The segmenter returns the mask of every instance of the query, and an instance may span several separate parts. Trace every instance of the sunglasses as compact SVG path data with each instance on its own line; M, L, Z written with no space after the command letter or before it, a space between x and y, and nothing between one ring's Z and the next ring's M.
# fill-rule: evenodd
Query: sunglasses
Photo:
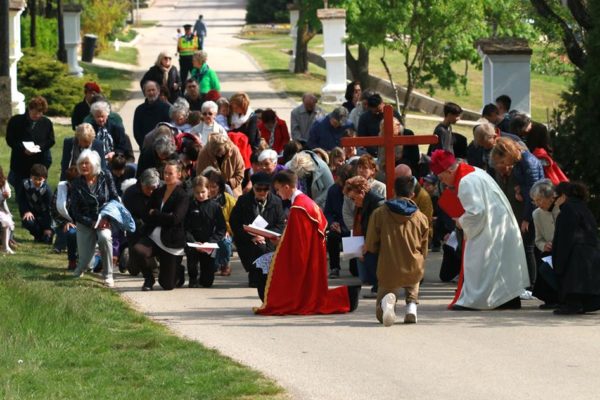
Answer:
M254 190L257 192L265 192L269 191L269 187L268 186L266 187L256 187L255 185Z

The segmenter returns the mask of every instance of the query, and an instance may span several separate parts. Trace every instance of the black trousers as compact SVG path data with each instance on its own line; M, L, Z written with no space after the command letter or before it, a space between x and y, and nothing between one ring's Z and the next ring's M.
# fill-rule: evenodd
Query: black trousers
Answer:
M192 69L193 68L192 55L188 56L180 56L179 58L180 70L181 81L182 83L182 87L185 87L185 83L187 79L189 73Z
M215 260L208 254L196 251L195 249L186 248L187 264L188 272L190 283L197 282L204 287L211 287L213 284L215 276ZM200 273L198 278L198 266L200 267L199 271Z
M342 248L342 237L348 236L332 230L329 230L327 234L327 250L329 257L329 265L331 270L336 269L341 269L340 262L340 255Z
M159 268L158 281L161 287L165 290L171 290L175 288L176 282L177 262L178 256L173 255L163 250L154 243L151 239L144 237L138 243L133 246L133 251L129 257L133 257L133 262L138 265L145 279L154 281L153 271L155 266L154 257L157 257L159 261Z
M237 246L237 249L240 260L244 268L248 272L249 278L249 283L254 286L257 286L261 284L262 276L262 271L256 268L254 264L253 264L256 259L270 251L264 246L257 245L251 244L253 245L243 245Z
M535 283L537 275L537 265L535 251L535 233L534 224L530 222L528 232L522 233L522 237L525 251L526 258L528 271L530 280L530 286L533 287Z

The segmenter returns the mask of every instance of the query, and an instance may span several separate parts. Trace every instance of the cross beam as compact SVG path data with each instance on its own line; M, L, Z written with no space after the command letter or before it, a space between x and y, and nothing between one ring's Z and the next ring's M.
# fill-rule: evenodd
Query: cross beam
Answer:
M375 146L384 147L385 157L386 160L385 165L387 199L394 198L395 164L395 146L403 145L436 144L439 138L435 135L396 136L393 131L393 107L387 104L384 108L384 132L383 136L367 137L341 138L341 147L352 147L356 146L360 147Z

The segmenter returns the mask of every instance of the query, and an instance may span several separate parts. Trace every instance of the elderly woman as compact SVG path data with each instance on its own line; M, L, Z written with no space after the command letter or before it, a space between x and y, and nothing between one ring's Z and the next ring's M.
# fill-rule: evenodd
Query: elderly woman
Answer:
M218 133L209 135L208 142L199 153L196 168L197 175L201 175L207 167L211 166L220 171L236 197L240 196L242 193L241 183L244 176L245 164L239 149L230 141L228 137Z
M262 112L260 119L258 122L258 129L262 138L264 139L269 146L279 154L281 154L285 145L290 141L290 135L286 124L284 120L280 119L272 109L268 108Z
M230 99L231 120L230 127L230 131L234 131L244 133L248 138L248 142L254 151L258 148L260 141L257 124L258 118L250 106L250 98L246 93L240 92L233 95Z
M535 234L536 258L538 271L538 277L533 288L533 295L545 303L539 307L545 309L555 308L558 302L558 296L556 290L549 284L545 278L548 274L552 274L551 267L542 260L542 259L552 254L552 243L555 232L555 223L560 211L559 207L555 204L556 200L556 195L553 183L548 179L542 179L534 184L531 189L530 194L531 199L538 208L533 211L533 219L535 230Z
M192 126L187 122L189 114L189 103L183 98L179 98L170 106L169 111L170 123L181 132L189 132Z
M271 149L266 149L261 152L258 157L258 161L260 164L261 170L267 174L272 177L278 172L285 169L285 166L278 164L278 155L276 151Z
M92 125L96 133L96 139L100 141L103 145L104 155L106 159L110 161L115 152L123 154L128 158L133 158L133 152L130 141L125 134L124 126L116 124L109 120L110 106L106 101L99 101L92 104L90 108L90 113L94 119Z
M104 282L109 287L114 287L113 274L112 235L110 222L104 218L98 220L100 211L105 204L112 200L118 200L118 196L111 173L101 169L101 160L97 152L86 149L82 151L77 161L77 165L80 176L73 180L71 190L71 216L76 225L77 233L78 264L73 276L80 277L93 259L96 245L99 247L102 261Z
M133 232L127 232L127 241L129 254L133 253L133 247L145 234L149 234L146 229L147 219L148 205L151 195L160 185L160 176L158 171L154 168L149 168L142 173L136 183L125 190L123 197L123 203L130 212L136 224L136 230ZM140 271L139 265L135 264L130 256L127 264L127 268L130 274L134 276L138 275Z
M497 129L492 123L483 123L476 126L473 130L473 141L467 148L467 161L469 164L485 170L493 176L494 176L494 170L491 164L490 157L492 149L500 137L505 137L514 140L522 149L526 149L526 147L519 137L508 133L496 131Z
M96 133L91 125L87 123L82 123L76 127L75 133L74 137L65 138L63 142L63 147L61 163L61 168L60 181L64 181L66 178L66 171L70 166L75 166L78 158L82 151L87 149L95 151L98 153L101 159L101 168L106 169L107 167L106 160L104 156L104 148L102 142L96 139Z
M207 94L211 90L215 90L220 91L221 89L219 79L215 71L210 68L207 63L207 52L202 50L195 52L192 59L193 67L190 73L192 78L198 82L200 94L203 96Z
M155 139L152 148L143 150L139 158L136 176L139 178L144 171L150 168L155 168L162 174L164 164L169 160L177 158L176 145L173 139L168 136L160 136Z
M557 218L552 247L552 261L557 280L557 284L560 308L554 311L555 314L568 314L583 313L600 309L600 247L597 234L598 230L596 220L587 205L588 193L587 189L583 184L575 182L563 182L556 186L557 199L555 204L560 207L560 213Z
M366 236L370 216L374 210L383 204L385 199L372 190L368 180L361 176L356 176L345 181L344 189L344 195L354 202L355 207L354 214L354 220L352 226L352 236ZM359 261L358 266L359 276L362 282L372 284L371 293L371 297L377 293L377 279L376 274L377 262L377 258L375 254L366 253L364 259Z
M534 252L535 244L535 236L532 213L535 208L530 197L530 191L534 183L544 178L543 168L538 159L527 150L520 147L516 141L506 137L500 137L496 142L491 152L491 158L496 174L496 180L506 195L512 207L515 216L520 224L527 260L530 282L534 284L537 269Z
M153 259L158 256L159 262L159 283L164 290L173 290L176 285L177 265L178 257L184 256L185 239L184 221L188 208L190 197L183 188L181 184L182 174L182 166L180 162L171 159L165 166L163 175L165 185L155 190L150 197L144 219L145 223L144 229L147 234L136 243L130 256L133 262L140 267L144 277L144 283L141 291L152 291L155 280L153 273Z
M170 103L172 103L177 100L181 93L181 80L177 68L172 63L172 55L166 51L159 52L159 54L154 65L145 73L140 83L140 87L143 89L145 81L153 81L159 83L160 86L167 89L168 93L167 97Z
M313 152L308 150L304 150L294 155L291 161L286 164L286 167L294 172L298 175L298 185L300 190L312 199L322 208L324 208L328 190L334 183L333 176L327 164L317 155Z
M207 101L203 103L201 108L203 120L199 124L192 127L190 132L198 137L199 137L202 146L206 146L208 137L212 133L218 133L227 136L227 132L216 120L218 109L218 107L216 103L212 101Z
M41 164L49 169L52 162L50 149L54 146L55 142L54 132L52 121L43 115L48 109L47 101L42 96L38 96L31 99L25 113L11 117L6 128L6 141L11 150L10 170L9 172L8 181L15 189L17 197L22 187L22 182L30 176L30 169L35 164ZM39 146L39 152L25 147L25 142L31 142L35 145Z

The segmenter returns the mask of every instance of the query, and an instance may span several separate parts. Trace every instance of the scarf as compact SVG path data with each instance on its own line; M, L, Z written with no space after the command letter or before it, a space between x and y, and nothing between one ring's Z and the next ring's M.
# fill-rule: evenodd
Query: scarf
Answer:
M241 126L245 124L254 113L254 111L250 108L249 107L246 113L247 114L238 114L236 113L232 114L231 123L230 125L233 130L239 129Z
M97 139L101 141L103 145L104 154L106 155L114 150L114 144L112 136L111 136L106 127L100 127L98 130L97 135Z

